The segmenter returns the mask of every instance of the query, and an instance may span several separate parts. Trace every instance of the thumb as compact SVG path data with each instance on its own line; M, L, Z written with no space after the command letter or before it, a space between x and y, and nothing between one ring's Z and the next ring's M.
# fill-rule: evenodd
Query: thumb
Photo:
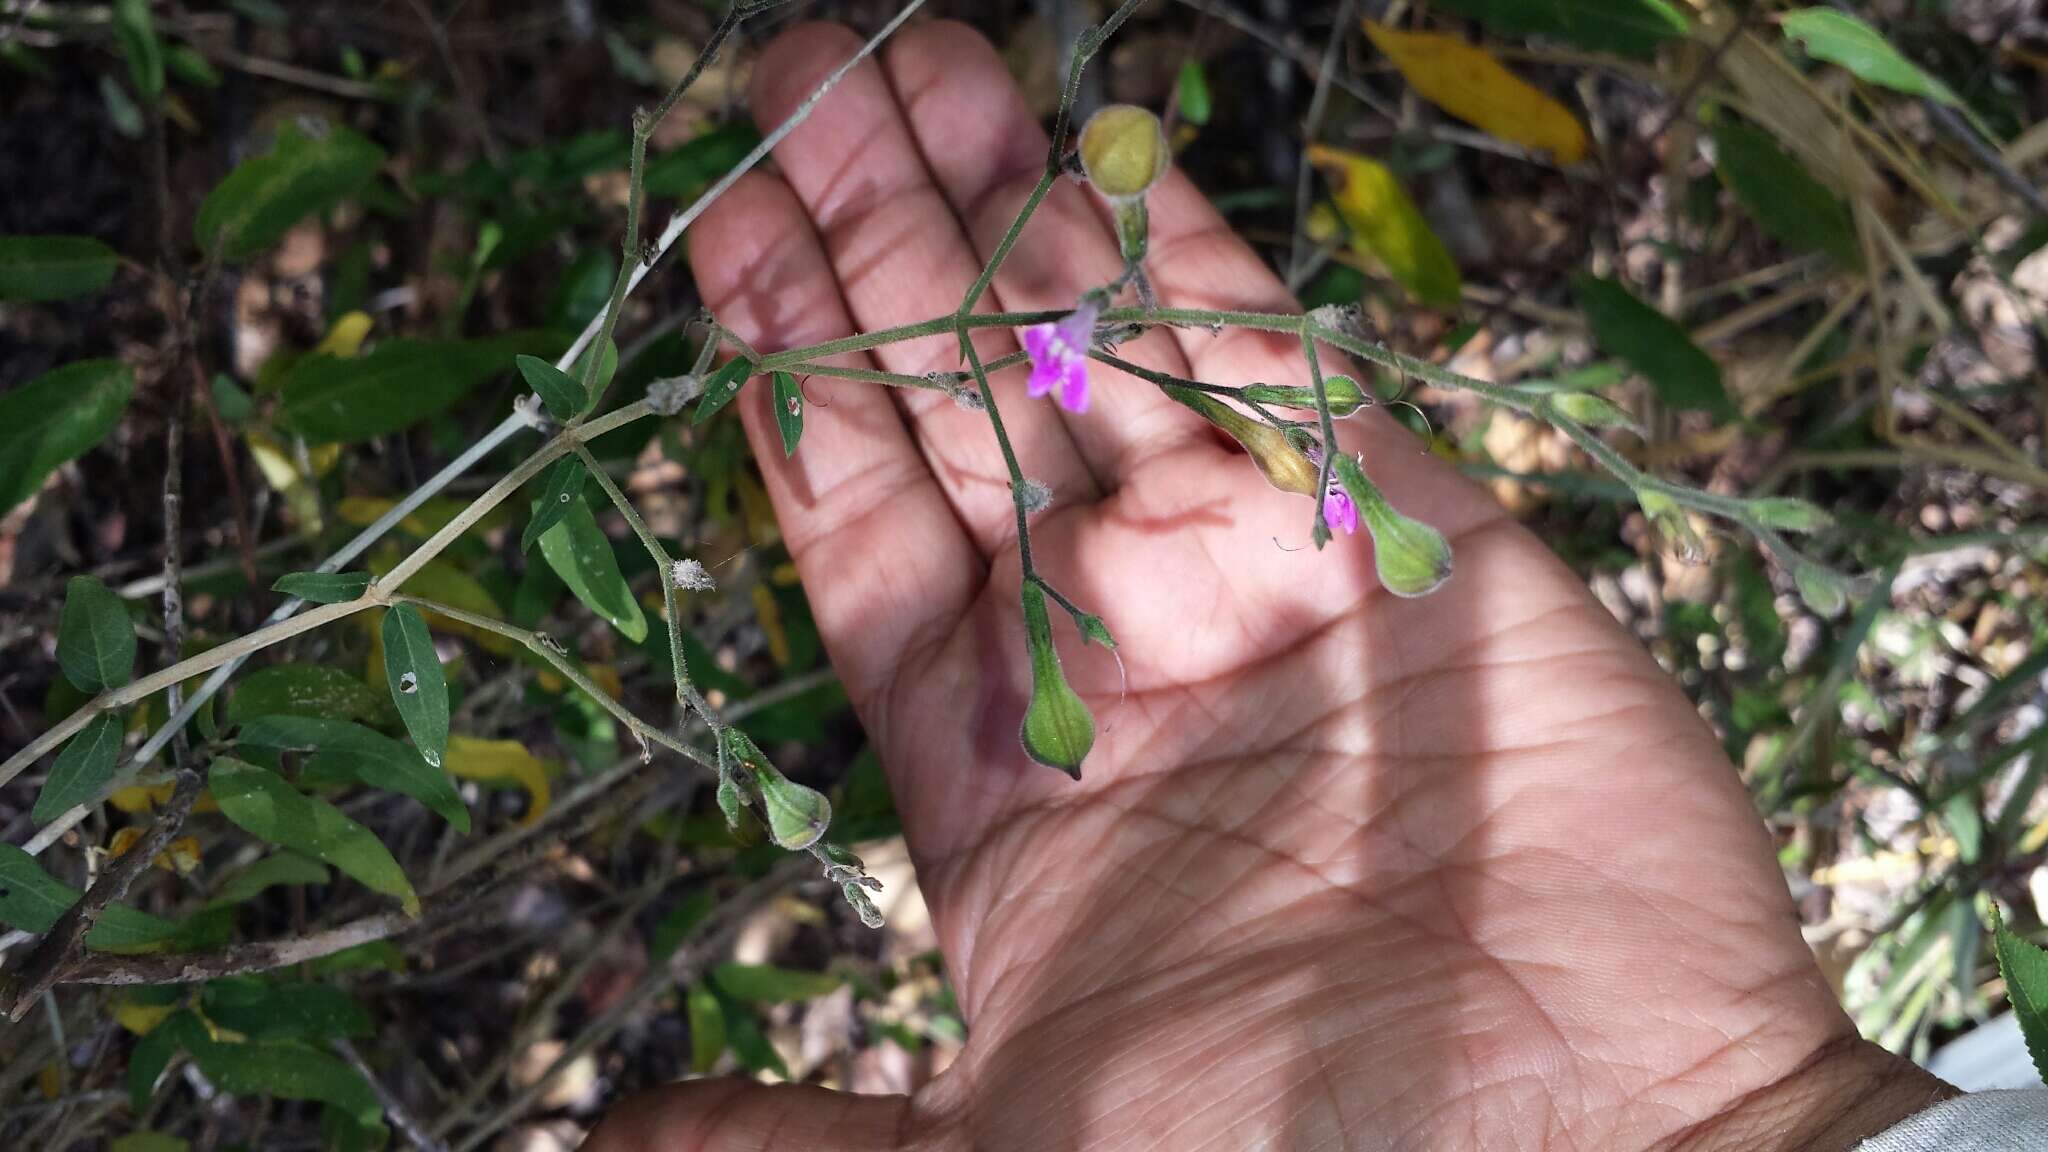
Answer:
M673 1085L637 1096L609 1114L582 1146L582 1152L895 1152L902 1145L911 1116L910 1098L900 1096L862 1096L805 1085L767 1086L743 1079L726 1078Z

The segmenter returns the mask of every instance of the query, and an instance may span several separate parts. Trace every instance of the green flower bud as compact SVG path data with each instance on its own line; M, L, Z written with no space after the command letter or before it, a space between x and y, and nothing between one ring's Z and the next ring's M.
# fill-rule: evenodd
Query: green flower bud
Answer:
M1825 510L1814 504L1797 498L1779 497L1754 500L1749 503L1749 511L1765 526L1787 532L1809 534L1823 531L1833 526L1834 520Z
M1629 414L1609 400L1595 393L1580 391L1566 391L1549 396L1549 401L1559 413L1581 424L1591 427L1619 427L1640 431L1640 426Z
M755 774L767 816L770 836L778 846L795 852L807 849L821 838L831 822L831 806L825 796L815 790L789 780L771 765L763 764Z
M1353 458L1339 453L1332 461L1333 471L1356 506L1373 539L1376 571L1384 587L1401 597L1419 597L1435 591L1451 576L1453 567L1452 550L1444 535L1433 527L1395 511Z
M1368 401L1357 381L1348 375L1333 375L1325 377L1325 394L1332 417L1347 417L1367 405ZM1254 384L1244 387L1243 392L1246 399L1258 403L1310 410L1316 407L1313 388Z
M1108 105L1092 115L1081 131L1078 149L1082 167L1090 183L1112 201L1141 197L1164 175L1171 162L1171 155L1159 117L1148 109L1128 104Z
M741 847L750 847L759 842L761 829L758 821L747 807L736 779L736 772L727 772L721 776L716 793L717 802L727 822L729 832Z
M1162 389L1173 399L1201 415L1241 444L1269 482L1278 490L1312 496L1317 490L1318 468L1278 430L1230 407L1205 393L1170 384Z
M1669 495L1649 488L1641 488L1636 493L1640 507L1649 518L1655 531L1670 545L1679 559L1688 564L1702 563L1707 555L1706 546L1694 528L1688 515Z
M1795 586L1802 600L1811 610L1824 617L1834 618L1846 608L1850 591L1849 582L1844 576L1821 564L1808 560L1801 560L1794 565L1793 574Z
M1043 590L1028 580L1022 587L1021 594L1033 675L1033 693L1020 732L1021 745L1033 760L1065 772L1078 781L1082 763L1093 744L1095 734L1092 716L1083 700L1067 682L1053 641Z

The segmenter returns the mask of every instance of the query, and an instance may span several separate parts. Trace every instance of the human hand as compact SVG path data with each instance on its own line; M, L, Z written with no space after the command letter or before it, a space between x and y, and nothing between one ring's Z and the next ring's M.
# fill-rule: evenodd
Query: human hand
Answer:
M1099 736L1078 783L1025 758L1016 735L1029 690L1009 481L986 417L940 395L816 378L802 450L785 462L764 388L742 395L742 415L829 651L887 769L971 1037L957 1064L914 1098L863 1098L729 1081L682 1085L625 1107L591 1138L599 1152L688 1149L1843 1148L1931 1101L1939 1083L1858 1039L1812 962L1760 823L1716 741L1685 699L1544 545L1378 412L1346 422L1344 434L1396 506L1442 530L1455 547L1456 575L1432 597L1403 601L1379 587L1363 536L1307 548L1308 502L1268 488L1244 456L1152 386L1094 365L1094 403L1083 416L1025 396L1021 369L999 376L995 390L1025 473L1054 492L1031 533L1039 570L1115 632L1127 672L1059 624L1069 677L1094 709ZM944 314L956 306L1043 168L1048 141L991 47L962 26L925 23L858 68L776 152L782 175L750 174L692 232L691 264L719 319L764 352ZM1165 307L1286 310L1295 302L1177 172L1152 191L1150 276ZM1002 310L1062 309L1121 270L1106 209L1085 189L1060 181L993 283ZM1119 350L1138 364L1215 383L1306 383L1299 347L1288 336L1155 330ZM764 126L779 122L858 42L844 29L813 24L787 32L756 63L752 108ZM952 337L930 337L848 362L914 374L959 367ZM985 361L1016 349L1013 333L984 330L976 346Z

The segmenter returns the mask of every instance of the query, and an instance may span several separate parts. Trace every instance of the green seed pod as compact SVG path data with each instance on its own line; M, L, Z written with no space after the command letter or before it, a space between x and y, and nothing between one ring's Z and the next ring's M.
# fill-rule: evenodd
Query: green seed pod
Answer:
M1317 492L1318 468L1278 430L1238 411L1202 392L1174 385L1166 385L1162 389L1173 399L1201 415L1241 444L1270 483L1279 490L1304 495L1313 495Z
M1351 457L1337 454L1332 463L1334 472L1358 509L1373 539L1376 571L1384 587L1401 597L1419 597L1435 591L1452 575L1453 555L1447 539L1434 527L1404 515L1394 509Z
M1812 610L1821 616L1831 618L1839 615L1847 606L1850 590L1849 581L1840 574L1816 562L1803 560L1794 565L1793 574L1795 585L1802 601Z
M1787 496L1750 501L1749 508L1758 521L1768 527L1787 532L1809 534L1823 531L1833 526L1834 520L1824 509L1807 501Z
M789 780L771 765L764 763L756 769L756 778L768 819L769 834L776 844L791 851L801 851L816 843L830 825L831 804L821 793Z
M1022 586L1021 595L1033 676L1033 693L1019 734L1023 747L1032 759L1079 779L1081 766L1095 739L1094 722L1086 704L1067 682L1052 637L1044 593L1038 585L1028 581Z
M1171 165L1171 155L1159 117L1147 108L1125 104L1108 105L1092 115L1081 131L1078 147L1082 168L1091 184L1112 201L1138 198L1155 185Z
M1368 401L1357 381L1348 375L1332 375L1325 378L1325 394L1331 415L1337 418L1348 417L1367 405ZM1252 402L1309 410L1315 409L1316 403L1313 388L1254 384L1243 388L1244 397Z
M1581 424L1591 427L1620 427L1634 430L1639 429L1637 422L1617 405L1596 393L1577 391L1557 393L1549 397L1549 401L1559 413Z

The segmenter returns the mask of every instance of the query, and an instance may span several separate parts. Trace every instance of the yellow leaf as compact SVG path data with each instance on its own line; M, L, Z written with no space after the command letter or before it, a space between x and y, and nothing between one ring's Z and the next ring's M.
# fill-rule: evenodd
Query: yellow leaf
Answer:
M245 439L259 469L271 487L282 494L295 519L309 532L318 531L323 524L318 493L312 481L332 469L339 458L339 444L302 449L299 455L281 441L252 427L245 432Z
M184 836L173 840L151 861L154 867L180 875L189 875L198 869L201 859L201 846L196 837Z
M1351 231L1353 249L1377 261L1423 305L1446 311L1456 310L1460 301L1461 277L1453 260L1388 168L1364 156L1315 144L1307 151L1310 162L1323 172L1333 189L1337 212Z
M174 784L167 782L151 786L131 786L117 790L109 796L109 801L118 811L128 814L147 813L168 802L174 791ZM193 809L194 814L216 814L219 810L209 788L201 793Z
M180 1007L176 1004L157 1005L140 1003L133 1000L124 998L114 1009L114 1018L119 1026L137 1036L146 1036Z
M1549 153L1560 163L1573 165L1585 157L1588 136L1574 115L1558 101L1514 75L1487 51L1448 34L1403 31L1365 20L1365 33L1419 94L1443 110L1493 136L1535 151Z
M40 1093L45 1100L53 1100L62 1094L64 1085L62 1068L55 1061L43 1064L38 1070L38 1085Z
M351 311L336 320L322 340L313 350L313 355L324 354L345 359L357 356L364 341L373 326L372 317L361 311Z
M444 757L444 766L456 777L488 784L518 784L529 794L529 807L520 823L530 825L546 813L551 803L551 787L546 763L533 756L521 743L508 740L488 740L451 734Z
M449 499L435 498L427 501L399 522L399 527L408 534L423 538L437 531L467 507L467 502ZM344 523L357 527L366 527L394 507L397 501L383 498L352 496L341 499L336 506L337 517ZM505 505L499 505L477 522L464 537L471 537L497 530L508 522L509 514Z
M786 667L791 657L790 647L781 621L779 607L773 595L765 585L757 584L752 587L752 596L757 612L758 620L768 642L771 655L778 667Z
M111 857L118 858L126 854L138 840L140 840L146 832L141 826L128 825L118 829L108 846L107 851Z

